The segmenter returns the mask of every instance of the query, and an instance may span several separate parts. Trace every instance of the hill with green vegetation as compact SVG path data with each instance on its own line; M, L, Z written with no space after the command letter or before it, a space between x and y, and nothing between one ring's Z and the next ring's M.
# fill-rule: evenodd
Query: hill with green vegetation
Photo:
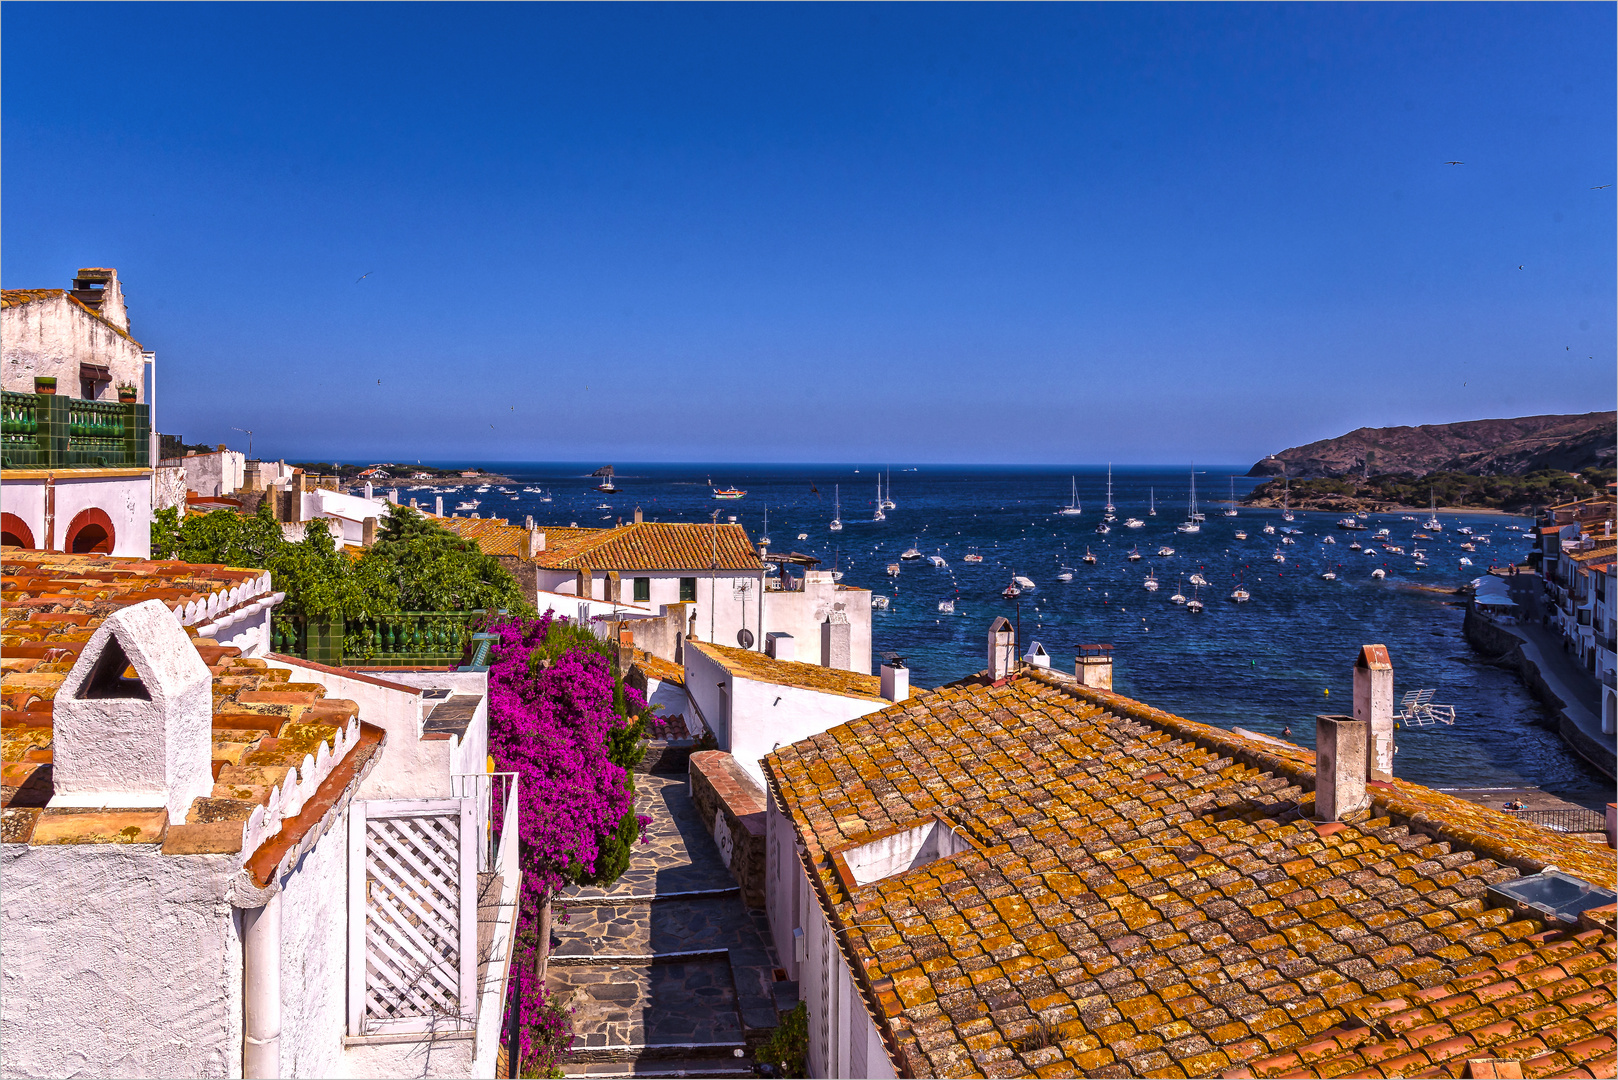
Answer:
M1243 502L1252 506L1273 507L1282 505L1284 492L1291 508L1349 513L1357 511L1382 512L1427 508L1431 499L1440 508L1494 509L1514 513L1530 513L1539 507L1597 496L1615 479L1615 469L1590 467L1575 475L1564 470L1544 469L1522 476L1504 475L1482 476L1452 471L1436 471L1420 477L1405 475L1379 475L1364 479L1357 477L1271 480L1255 489Z

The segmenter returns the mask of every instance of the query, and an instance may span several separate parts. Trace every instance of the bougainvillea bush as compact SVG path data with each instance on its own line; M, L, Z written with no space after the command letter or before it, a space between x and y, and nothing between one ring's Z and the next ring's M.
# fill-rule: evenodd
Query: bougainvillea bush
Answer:
M615 675L604 645L586 631L548 612L539 619L504 619L489 628L496 637L489 668L489 745L497 770L518 773L522 882L515 965L520 995L521 1061L524 1075L545 1075L572 1041L567 1018L549 1004L534 967L543 910L556 891L569 883L609 884L627 865L628 843L643 834L649 819L635 815L631 765L643 749L625 736L644 726L645 701Z

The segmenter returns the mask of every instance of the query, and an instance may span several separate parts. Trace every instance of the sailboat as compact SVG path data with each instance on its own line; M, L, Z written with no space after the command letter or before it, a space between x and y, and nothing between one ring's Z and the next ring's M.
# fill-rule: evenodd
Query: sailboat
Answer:
M1170 597L1170 601L1176 604L1181 605L1187 603L1187 599L1183 594L1183 582L1184 578L1181 574L1181 583L1176 593Z
M1059 508L1057 513L1064 516L1077 516L1082 512L1080 504L1076 494L1076 478L1070 477L1071 496L1069 505Z
M1085 563L1089 565L1094 565L1097 561L1097 557L1087 548L1082 560Z
M1149 592L1154 592L1158 590L1159 584L1154 572L1150 570L1142 586Z
M1112 472L1110 463L1109 461L1108 470L1106 496L1106 502L1104 508L1104 521L1109 522L1116 520L1116 508L1113 503L1112 490Z
M1156 516L1155 503L1155 488L1149 488L1149 516Z
M1186 609L1190 612L1201 612L1204 606L1200 599L1200 589L1194 586L1194 591L1193 598L1186 602Z
M768 532L768 511L766 506L764 510L764 523L762 535L758 538L758 543L760 547L770 547L771 541Z
M834 485L834 517L829 525L830 531L843 531L843 524L840 519L840 485Z
M879 472L877 482L877 491L875 503L875 508L872 520L874 522L880 522L885 520L886 516L884 512L884 502L882 492L881 474Z
M1293 513L1289 510L1289 478L1284 478L1283 503L1283 512L1282 517L1284 521L1291 522L1295 520Z
M1239 515L1235 505L1236 501L1234 493L1234 477L1230 477L1230 500L1231 506L1224 511L1224 516L1229 517L1235 517Z
M1424 523L1423 528L1430 532L1437 532L1442 531L1442 525L1436 516L1436 504L1435 495L1432 488L1430 488L1430 510L1429 519Z
M879 508L883 510L891 510L896 509L896 504L891 497L891 468L888 474L887 492L879 499Z
M1190 490L1187 519L1176 528L1178 532L1186 534L1194 534L1199 533L1204 516L1198 513L1195 492L1195 472L1194 467L1191 473Z
M1127 556L1128 561L1140 561L1143 557L1137 547L1132 549Z

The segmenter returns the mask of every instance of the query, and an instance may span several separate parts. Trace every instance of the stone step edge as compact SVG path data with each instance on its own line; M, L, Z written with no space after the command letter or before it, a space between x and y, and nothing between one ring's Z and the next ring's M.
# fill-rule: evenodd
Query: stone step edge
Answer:
M566 907L617 906L675 900L690 900L729 897L741 894L739 886L645 894L626 894L594 896L557 897L556 904Z
M566 1072L568 1066L563 1066L563 1076L585 1080L631 1080L635 1078L678 1080L683 1078L734 1077L751 1077L756 1075L754 1069L747 1067L709 1067L697 1069L655 1069L613 1072Z
M578 1064L677 1059L681 1057L714 1056L716 1052L725 1052L734 1057L734 1052L748 1050L745 1040L718 1042L627 1044L575 1047L568 1052L568 1063Z
M547 965L561 967L602 966L614 965L625 966L649 965L716 960L729 960L730 949L719 949L672 951L656 953L603 955L554 954L548 958Z

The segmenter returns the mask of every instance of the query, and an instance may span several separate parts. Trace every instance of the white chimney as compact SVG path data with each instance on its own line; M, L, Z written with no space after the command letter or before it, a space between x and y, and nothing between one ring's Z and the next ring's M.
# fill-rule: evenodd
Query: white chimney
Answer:
M1075 659L1075 678L1080 685L1092 688L1111 691L1113 687L1113 669L1112 648L1111 644L1091 644L1080 646Z
M839 670L851 670L851 627L843 604L838 603L821 625L822 635L822 666Z
M1337 821L1367 805L1366 786L1366 757L1368 724L1348 716L1318 715L1317 719L1315 804L1317 819L1323 822Z
M896 703L906 701L909 696L909 681L908 670L901 658L894 657L880 667L881 697Z
M1353 673L1353 714L1355 719L1366 724L1368 731L1367 767L1369 780L1392 780L1395 747L1393 714L1394 708L1393 668L1385 645L1364 645L1358 654Z
M442 495L437 495L435 498L435 516L442 517L443 515L443 499Z
M988 676L993 682L1007 678L1014 672L1016 664L1015 651L1016 644L1014 631L1010 622L1004 616L995 618L988 631Z
M528 532L528 558L532 559L546 550L546 534L532 524L531 517Z
M372 500L374 491L372 481L366 480L363 486L363 496L367 501Z
M1031 645L1029 650L1022 658L1024 662L1032 666L1049 669L1051 660L1050 655L1040 642L1035 641Z
M53 807L166 807L171 825L183 823L194 799L212 793L212 675L172 612L160 600L152 600L113 612L96 631L57 692L53 712ZM133 668L134 678L125 677L126 668Z
M765 650L767 655L777 660L790 661L796 660L796 649L794 635L782 632L768 632L765 636Z

